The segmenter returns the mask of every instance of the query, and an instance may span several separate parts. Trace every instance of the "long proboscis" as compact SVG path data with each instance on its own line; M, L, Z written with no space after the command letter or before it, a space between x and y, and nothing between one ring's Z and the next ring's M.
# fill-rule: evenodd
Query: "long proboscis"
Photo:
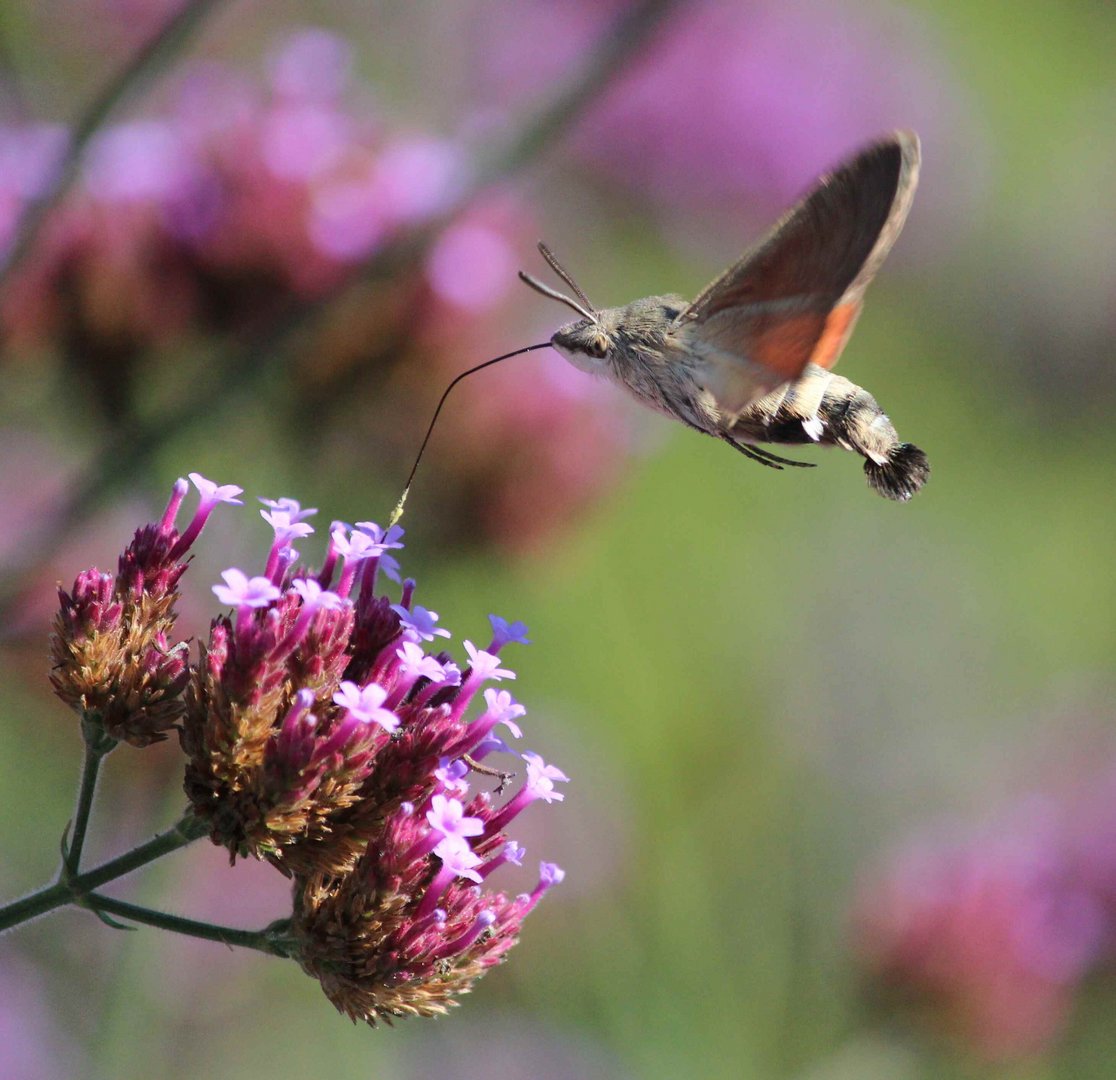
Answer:
M389 519L388 528L397 523L402 517L404 506L417 471L442 409L450 393L458 383L467 377L495 364L522 354L550 347L550 341L525 347L489 360L465 371L456 376L449 384L439 400L406 482L402 493Z

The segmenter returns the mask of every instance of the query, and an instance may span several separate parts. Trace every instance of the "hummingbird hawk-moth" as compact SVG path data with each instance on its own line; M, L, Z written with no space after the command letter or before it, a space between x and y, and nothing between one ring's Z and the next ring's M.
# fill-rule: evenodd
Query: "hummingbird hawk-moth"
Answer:
M729 445L753 460L773 468L808 465L781 457L758 444L818 444L836 446L862 455L868 484L883 497L906 502L928 480L930 468L923 450L902 441L871 393L831 371L853 331L866 289L897 238L907 216L918 179L921 146L915 133L899 131L865 148L827 175L734 265L728 268L689 303L677 295L648 296L622 307L597 309L545 245L538 245L543 257L574 294L571 298L521 272L520 277L534 289L573 308L581 317L554 332L549 344L581 370L608 378L653 408Z

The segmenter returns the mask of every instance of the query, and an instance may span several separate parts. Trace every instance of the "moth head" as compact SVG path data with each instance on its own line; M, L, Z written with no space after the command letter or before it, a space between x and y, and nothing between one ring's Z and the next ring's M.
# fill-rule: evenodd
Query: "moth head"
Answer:
M576 367L590 373L599 373L607 368L609 355L613 346L612 340L605 330L600 321L584 319L564 325L551 337L551 345Z
M605 365L613 342L601 317L602 313L593 307L587 296L546 245L540 242L538 248L548 264L573 292L576 298L564 294L521 271L518 276L532 289L573 309L582 318L560 328L551 339L551 345L576 366L589 372L600 371Z

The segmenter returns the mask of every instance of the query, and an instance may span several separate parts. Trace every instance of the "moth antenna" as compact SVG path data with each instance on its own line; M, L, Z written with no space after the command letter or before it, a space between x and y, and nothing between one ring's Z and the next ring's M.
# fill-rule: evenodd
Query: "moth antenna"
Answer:
M595 314L572 299L523 272L519 271L518 277L530 287L543 295L567 305L591 322L597 322Z
M592 312L596 310L591 302L583 291L553 253L544 242L539 241L537 246L540 253L551 268L572 290L575 295L585 308Z
M441 411L450 393L456 385L468 376L507 359L526 353L550 347L550 341L519 349L484 362L457 375L449 384L439 400L406 482L402 493L390 517L388 524L388 530L402 518L404 505L415 477L416 473Z

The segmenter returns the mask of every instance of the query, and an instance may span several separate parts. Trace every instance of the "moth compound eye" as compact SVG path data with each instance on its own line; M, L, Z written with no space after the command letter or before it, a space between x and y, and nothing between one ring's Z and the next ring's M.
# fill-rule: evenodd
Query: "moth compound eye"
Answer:
M607 343L603 340L598 338L588 341L585 346L585 352L590 356L596 359L604 359L608 351Z

